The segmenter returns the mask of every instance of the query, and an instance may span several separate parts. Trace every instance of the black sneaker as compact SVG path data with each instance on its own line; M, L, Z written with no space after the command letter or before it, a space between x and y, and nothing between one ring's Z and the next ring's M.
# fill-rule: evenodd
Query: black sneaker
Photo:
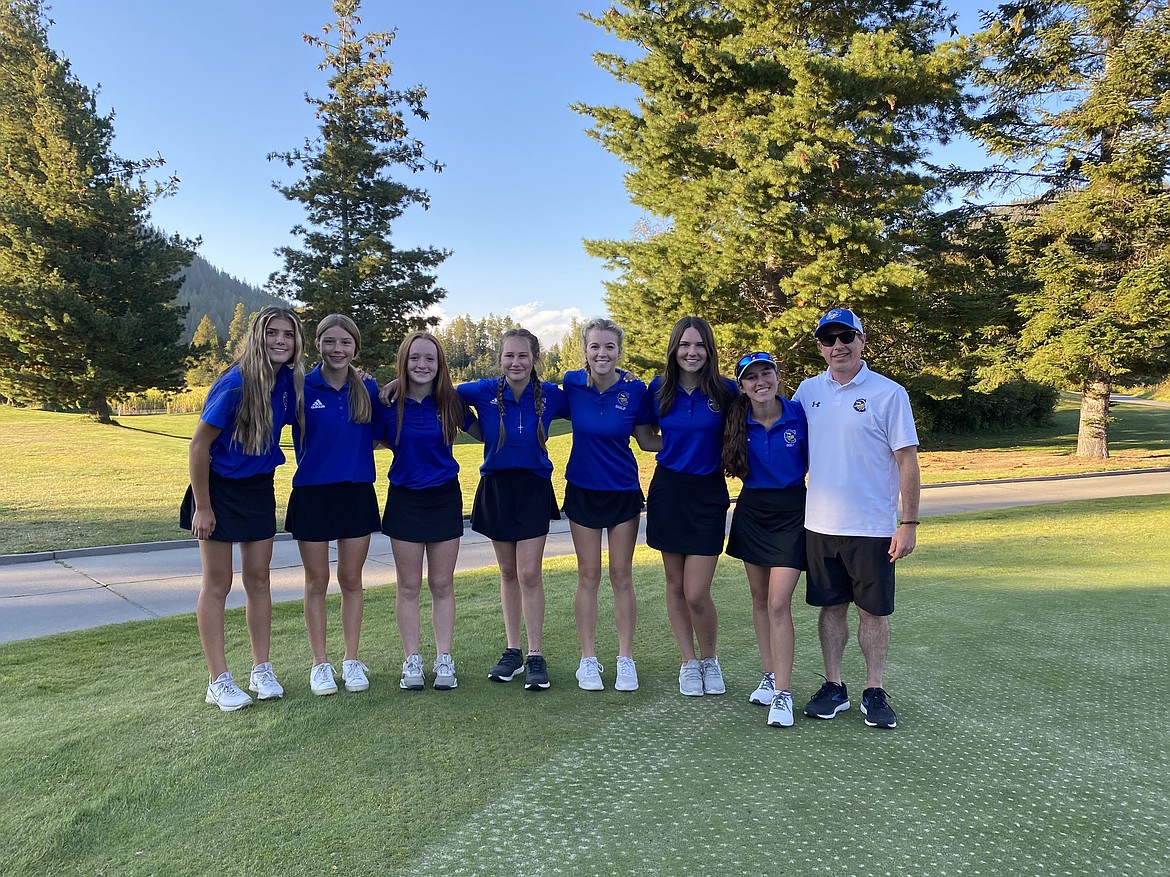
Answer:
M838 712L850 709L846 684L829 682L826 678L823 684L812 698L804 707L804 712L806 716L824 719L833 719Z
M506 648L499 661L490 670L488 676L489 680L499 682L510 682L524 665L520 649Z
M526 677L525 689L531 691L549 689L550 685L545 658L538 654L529 654L526 659L525 668Z
M864 690L860 709L865 718L865 724L870 727L887 728L897 728L896 715L887 702L887 695L883 688L868 688Z

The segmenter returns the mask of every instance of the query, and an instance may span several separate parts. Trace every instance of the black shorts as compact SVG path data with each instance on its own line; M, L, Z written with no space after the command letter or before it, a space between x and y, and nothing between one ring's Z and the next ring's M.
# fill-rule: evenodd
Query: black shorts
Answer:
M548 535L550 520L559 520L560 516L551 480L526 469L508 469L481 477L473 503L471 526L474 531L498 542L517 542Z
M379 517L375 490L372 483L341 482L329 484L294 487L290 495L286 513L285 528L298 541L323 542L367 536L379 530Z
M736 501L726 549L727 554L751 564L766 567L784 567L801 570L807 570L804 523L805 487L801 485L785 489L744 488Z
M464 525L461 489L458 476L443 484L432 488L412 489L389 484L386 503L382 521L381 531L392 539L421 544L442 542L463 537Z
M727 509L731 503L723 474L699 475L681 474L663 466L657 466L651 482L647 499L647 545L661 552L705 556L719 556L723 551Z
M808 531L806 541L808 565L806 580L806 603L815 606L830 606L853 602L873 616L886 616L892 614L894 609L895 564L891 562L888 553L892 537L842 536L827 535Z
M276 510L273 473L266 473L240 478L227 478L209 470L209 490L212 510L216 519L215 528L209 539L228 543L260 541L273 538L276 532ZM192 490L189 485L180 508L180 528L190 530L195 505Z
M641 489L630 491L604 490L593 490L579 487L567 481L565 489L564 511L567 518L580 526L597 530L606 529L619 525L639 516L645 502L644 495Z

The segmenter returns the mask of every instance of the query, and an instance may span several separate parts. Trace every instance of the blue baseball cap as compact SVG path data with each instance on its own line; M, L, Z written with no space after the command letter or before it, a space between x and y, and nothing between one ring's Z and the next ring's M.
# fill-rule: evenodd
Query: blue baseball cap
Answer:
M818 337L826 327L837 325L864 334L861 322L851 309L844 308L835 308L825 313L820 320L814 334Z

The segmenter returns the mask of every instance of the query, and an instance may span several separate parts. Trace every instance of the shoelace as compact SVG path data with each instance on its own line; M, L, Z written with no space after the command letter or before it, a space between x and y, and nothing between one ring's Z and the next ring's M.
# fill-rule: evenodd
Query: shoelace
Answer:
M405 663L404 673L411 675L421 675L423 672L421 657L412 654Z
M629 676L635 675L636 671L636 665L632 658L618 658L618 675Z
M434 672L438 675L454 675L454 663L450 656L441 656L435 661Z
M774 680L774 673L764 673L759 687L771 691L775 691Z
M255 672L255 680L257 685L268 684L278 684L273 670L271 668Z
M314 669L313 674L313 682L320 684L325 684L330 681L331 673L331 668L329 664L322 664Z
M786 704L791 710L792 697L790 692L777 691L774 695L773 698L772 706L778 708L782 707Z
M343 665L344 675L359 675L364 676L369 669L361 661L350 661ZM421 660L420 662L420 673L421 671Z
M598 675L605 670L596 658L588 658L584 660L584 666L583 668L587 673L590 669Z

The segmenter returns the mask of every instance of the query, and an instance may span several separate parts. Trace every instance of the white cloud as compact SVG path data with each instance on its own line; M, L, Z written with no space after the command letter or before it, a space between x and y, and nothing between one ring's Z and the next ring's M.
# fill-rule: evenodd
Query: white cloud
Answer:
M578 321L584 319L581 309L574 307L555 309L545 308L543 301L538 300L509 308L508 313L512 319L537 336L545 349L560 341L571 328L571 322L575 317Z

